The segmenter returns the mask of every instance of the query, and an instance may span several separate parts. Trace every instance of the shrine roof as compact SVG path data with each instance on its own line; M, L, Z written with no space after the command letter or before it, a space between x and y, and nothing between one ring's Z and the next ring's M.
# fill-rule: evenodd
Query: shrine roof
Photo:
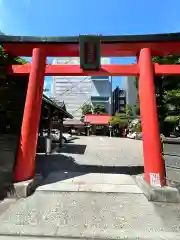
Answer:
M47 96L43 94L43 103L44 103L56 109L61 113L64 118L68 118L73 119L73 116L68 112L67 111L63 102L59 102L57 103L51 99L47 97Z

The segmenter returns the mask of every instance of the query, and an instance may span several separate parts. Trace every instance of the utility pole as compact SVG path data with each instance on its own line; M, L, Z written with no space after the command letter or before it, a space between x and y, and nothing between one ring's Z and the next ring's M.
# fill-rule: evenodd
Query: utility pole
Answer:
M109 125L109 129L110 139L112 136L112 127L113 126Z

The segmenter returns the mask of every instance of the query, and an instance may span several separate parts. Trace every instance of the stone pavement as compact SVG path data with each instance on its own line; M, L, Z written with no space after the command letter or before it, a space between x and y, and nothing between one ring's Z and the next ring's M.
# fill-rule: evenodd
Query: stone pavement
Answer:
M80 237L84 236L90 238L94 235L107 237L111 232L111 237L114 238L124 233L125 236L132 236L132 234L136 232L135 236L139 235L143 236L156 234L156 236L167 235L165 239L169 239L169 233L174 237L176 233L180 234L180 223L179 219L180 215L180 206L175 204L152 203L147 201L143 194L139 194L119 193L121 194L106 193L62 192L36 192L35 194L27 199L21 199L4 213L0 219L0 234L9 234L18 235L16 234L35 236L47 236Z
M62 148L59 152L66 155L74 157L75 161L80 164L94 165L103 166L143 166L143 158L142 141L135 141L130 139L118 138L101 137L95 136L88 137L81 137L75 141L75 149L72 143L72 147Z
M132 177L128 175L118 174L110 174L104 173L106 174L98 173L87 173L69 172L71 173L65 172L60 172L56 171L58 172L51 173L43 182L41 186L36 189L36 191L61 192L66 191L66 192L70 191L75 192L102 192L109 193L107 192L114 193L142 193L141 189L139 188Z
M146 198L134 181L134 175L141 173L143 169L142 152L142 142L125 139L114 139L95 137L86 137L75 140L75 142L48 157L40 156L37 162L37 172L43 175L44 181L32 196L25 199L20 199L0 215L0 235L11 235L32 236L36 237L41 236L51 237L82 238L90 239L95 238L103 239L107 238L114 239L180 239L180 204L156 203L148 202Z
M49 156L37 155L37 173L39 173L46 177L52 172L57 171L78 172L89 173L110 173L129 174L134 175L138 174L143 173L143 159L142 142L129 139L114 138L104 137L95 137L81 137L77 139L72 143L67 144L62 148L58 150L53 154Z

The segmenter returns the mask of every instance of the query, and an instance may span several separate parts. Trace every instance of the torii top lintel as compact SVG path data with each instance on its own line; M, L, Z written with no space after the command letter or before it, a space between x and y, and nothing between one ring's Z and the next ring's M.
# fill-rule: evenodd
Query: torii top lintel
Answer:
M142 48L150 48L153 56L154 56L180 55L180 33L169 33L167 34L159 34L137 35L108 36L97 36L101 43L101 56L107 57L130 56L137 56L139 52ZM79 44L80 36L74 37L44 37L22 36L12 36L0 35L0 44L2 44L7 52L11 55L18 56L32 56L32 52L33 48L40 47L44 49L46 56L59 57L79 57Z

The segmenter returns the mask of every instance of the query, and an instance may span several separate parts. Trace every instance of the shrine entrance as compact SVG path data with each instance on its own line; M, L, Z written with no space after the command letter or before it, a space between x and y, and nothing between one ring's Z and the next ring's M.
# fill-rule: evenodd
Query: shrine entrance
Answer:
M4 66L4 70L7 75L20 76L27 76L29 73L29 80L22 123L20 140L17 155L15 170L15 181L23 181L31 178L34 176L38 126L39 124L43 92L44 76L137 76L139 79L139 94L142 129L143 140L145 180L152 185L164 186L166 183L165 179L164 166L161 150L160 136L157 113L154 80L154 74L161 75L175 75L180 74L180 65L161 65L152 63L152 56L163 56L180 54L180 34L159 34L155 35L123 36L90 36L68 37L28 37L6 36L0 36L0 42L9 55L32 57L32 64ZM137 64L121 65L100 65L100 56L105 57L114 57L137 56ZM50 65L46 64L46 57L68 57L80 57L80 65Z

